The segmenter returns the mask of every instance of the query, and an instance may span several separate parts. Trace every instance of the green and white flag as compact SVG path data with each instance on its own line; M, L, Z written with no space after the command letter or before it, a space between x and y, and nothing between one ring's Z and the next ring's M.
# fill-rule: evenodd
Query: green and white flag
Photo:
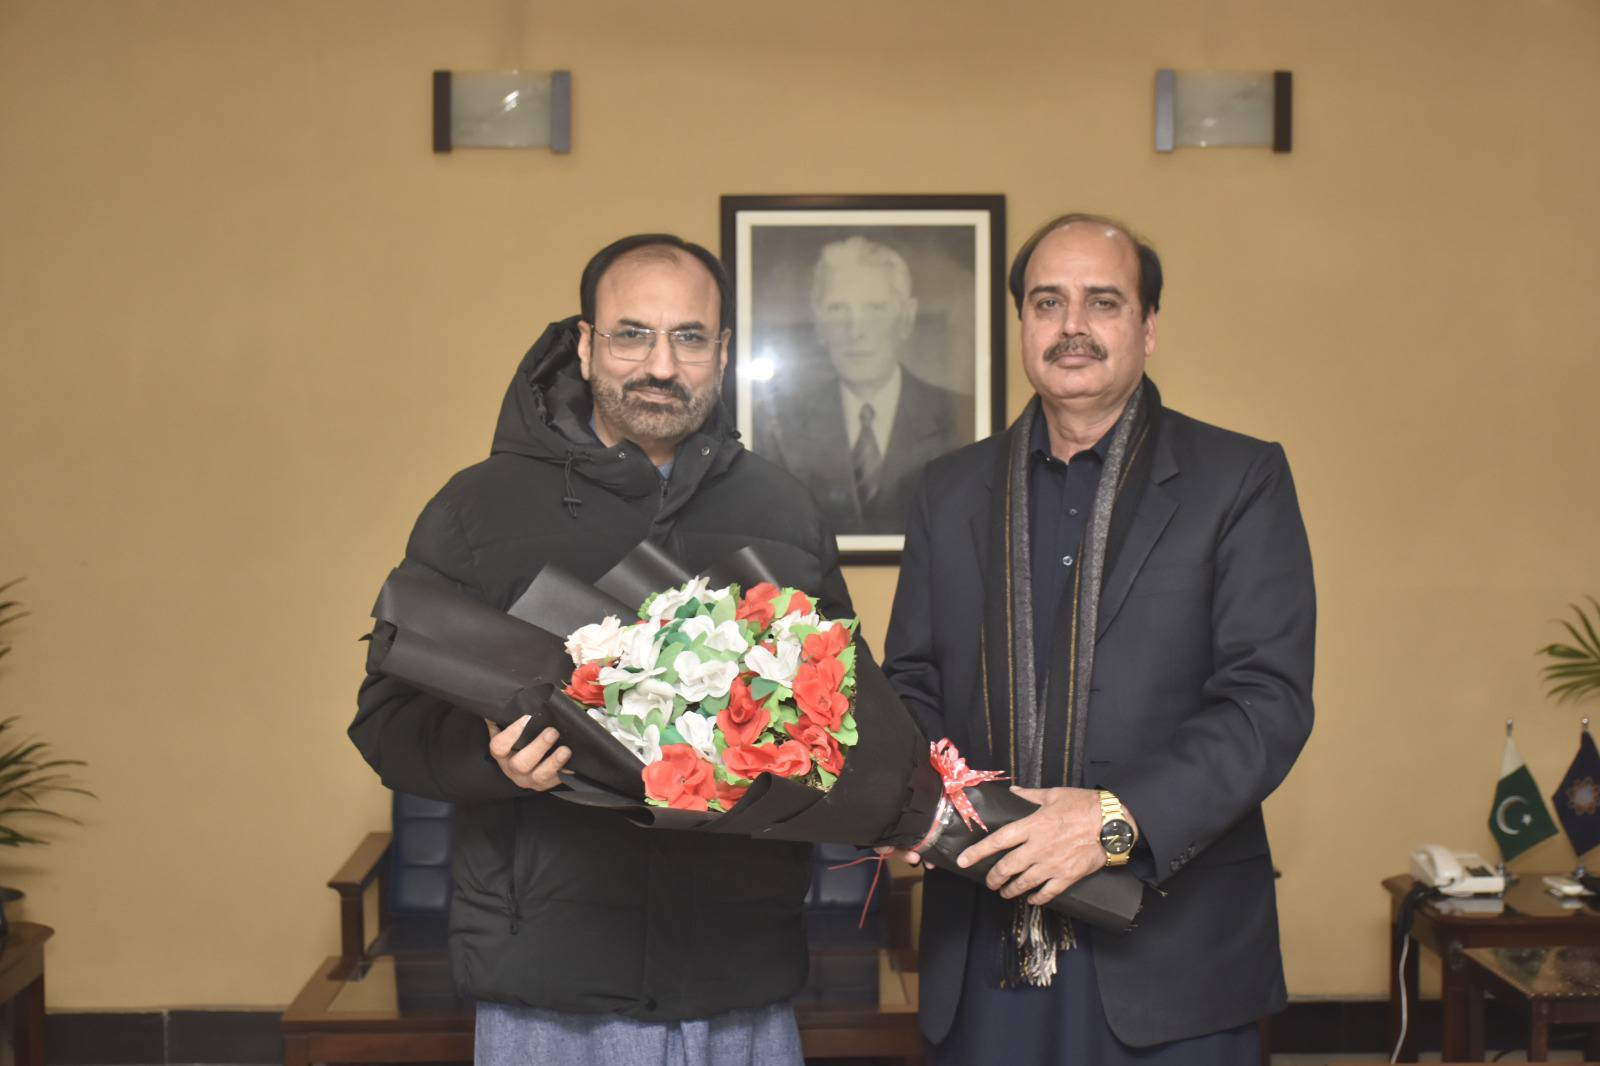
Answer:
M1507 735L1501 772L1489 818L1489 827L1507 863L1534 845L1556 834L1557 829L1545 805L1540 791L1531 773L1524 763L1512 738Z

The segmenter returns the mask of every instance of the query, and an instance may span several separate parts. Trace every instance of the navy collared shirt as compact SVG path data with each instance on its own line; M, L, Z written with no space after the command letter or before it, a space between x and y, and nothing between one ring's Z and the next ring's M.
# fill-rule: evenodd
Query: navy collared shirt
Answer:
M1041 410L1035 419L1030 438L1029 478L1035 671L1037 693L1043 698L1049 654L1060 599L1070 595L1078 567L1088 517L1097 490L1114 425L1095 445L1065 461L1053 456L1046 419Z

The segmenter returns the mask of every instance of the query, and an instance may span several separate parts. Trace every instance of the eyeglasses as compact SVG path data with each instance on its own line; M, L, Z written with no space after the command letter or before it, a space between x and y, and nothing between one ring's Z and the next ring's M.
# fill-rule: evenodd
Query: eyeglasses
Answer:
M640 326L623 326L608 332L594 328L592 332L606 339L608 350L612 357L625 362L642 362L650 355L658 337L666 337L676 362L689 366L703 365L713 360L719 352L726 338L726 333L714 336L701 329L658 330Z

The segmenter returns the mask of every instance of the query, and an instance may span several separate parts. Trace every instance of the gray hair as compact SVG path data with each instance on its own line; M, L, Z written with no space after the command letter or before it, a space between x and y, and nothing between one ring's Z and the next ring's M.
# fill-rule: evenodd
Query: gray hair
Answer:
M903 256L889 245L858 235L824 245L813 272L811 299L814 307L819 303L828 272L852 263L887 270L895 292L903 300L909 300L912 294L911 279L909 268Z

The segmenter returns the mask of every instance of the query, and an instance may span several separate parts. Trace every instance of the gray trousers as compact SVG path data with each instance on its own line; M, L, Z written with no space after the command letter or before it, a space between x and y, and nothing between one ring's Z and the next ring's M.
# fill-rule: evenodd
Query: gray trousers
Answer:
M481 1002L477 1007L475 1029L475 1066L746 1066L801 1066L803 1059L792 1006L787 1003L672 1023L652 1023L608 1015L583 1015Z

